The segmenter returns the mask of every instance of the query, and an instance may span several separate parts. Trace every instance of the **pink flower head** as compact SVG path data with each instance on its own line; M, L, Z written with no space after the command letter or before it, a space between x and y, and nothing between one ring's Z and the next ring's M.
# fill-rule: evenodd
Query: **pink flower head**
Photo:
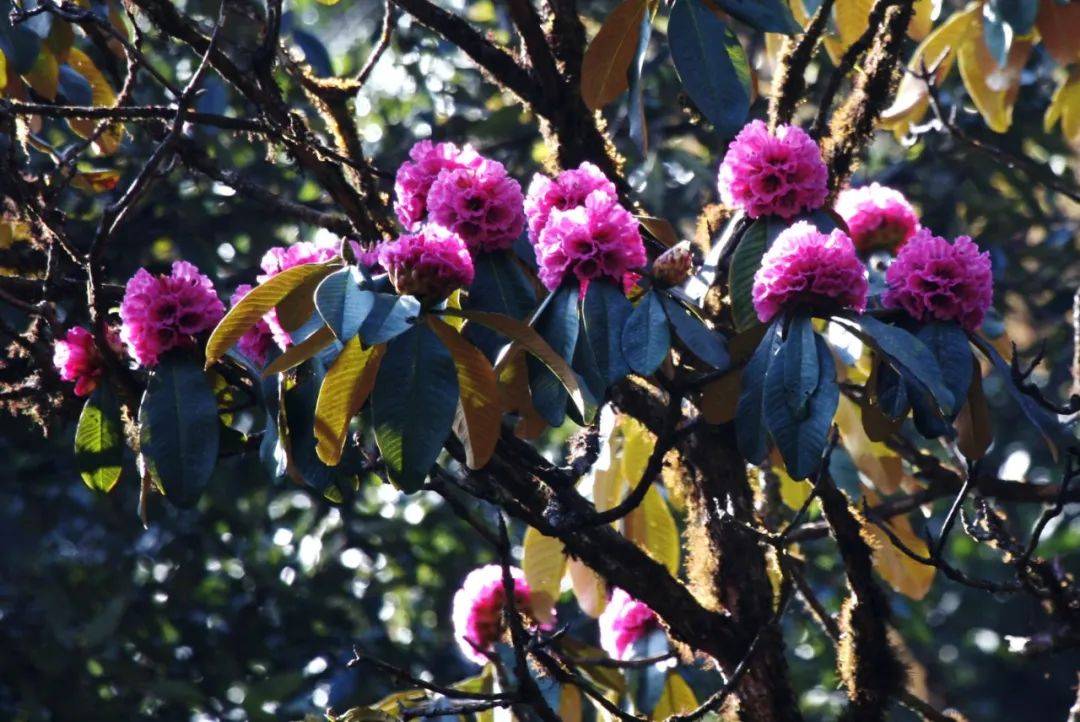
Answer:
M553 209L535 243L540 279L549 290L556 289L571 272L584 284L593 279L605 277L621 284L628 273L646 264L646 257L637 222L614 198L602 190L595 190L585 199L583 204L567 210Z
M503 608L506 601L502 565L492 564L475 569L467 575L461 587L454 596L452 615L455 638L464 656L479 665L484 665L489 661L483 653L490 650L503 634ZM514 584L515 607L519 612L530 613L530 588L521 569L511 566L510 571Z
M170 275L155 276L142 268L128 281L120 310L122 324L120 336L130 355L142 366L151 367L157 364L160 355L173 348L194 345L194 335L211 330L224 315L224 306L215 291L212 282L193 265L184 261L174 261Z
M464 241L456 234L440 226L428 224L415 233L402 235L394 241L379 245L379 263L386 269L391 281L398 293L412 295L431 301L438 301L446 298L456 289L469 286L474 278L474 269L471 257Z
M584 162L576 169L562 171L554 180L542 174L535 174L529 188L525 202L525 210L528 220L530 242L535 246L553 210L566 211L584 205L586 199L593 193L599 191L615 202L618 196L615 185L592 163Z
M63 380L75 382L74 392L77 396L84 397L92 393L97 386L102 373L101 356L95 344L93 333L86 328L77 326L69 329L63 338L55 341L53 363Z
M762 120L754 120L743 128L730 145L720 167L718 185L723 203L731 208L742 208L751 219L773 214L788 220L801 213L819 208L826 200L828 172L817 145L809 135L796 126L780 125L773 135Z
M785 307L796 304L805 304L833 309L850 309L862 312L866 307L868 288L865 269L857 256L850 238L840 230L834 230L827 236L807 221L800 221L780 233L762 258L762 265L755 274L752 295L753 304L760 320L766 323Z
M237 343L238 350L260 367L265 364L270 351L274 344L273 334L267 321L263 317L255 325L247 330ZM230 300L230 305L234 306L253 289L250 284L242 284L236 288Z
M413 231L424 221L428 211L428 196L432 185L442 171L477 168L484 160L469 144L461 148L450 142L433 143L427 139L414 144L409 153L411 160L403 163L398 169L395 181L395 211L402 225L409 231Z
M845 221L851 238L859 252L865 253L880 249L892 252L908 241L920 227L918 217L914 209L902 193L874 182L868 186L847 189L840 193L835 206L836 210Z
M490 252L509 248L524 229L523 197L519 183L509 176L501 163L485 158L474 166L443 170L431 184L427 197L428 219L458 234L473 252Z
M633 598L620 588L616 588L613 592L610 601L599 618L600 645L611 658L624 661L630 657L631 648L634 643L659 626L658 620L654 611L644 603Z
M882 299L886 308L902 308L919 321L955 321L968 331L975 331L981 324L993 298L993 280L989 252L981 252L969 236L960 236L952 243L941 237L935 236L927 229L921 229L900 250L897 257L887 269L886 278L889 288Z
M339 250L338 244L333 238L317 242L306 241L287 246L280 246L272 248L265 253L259 263L263 273L257 276L257 282L262 283L284 271L299 265L326 262L338 256ZM275 342L283 350L292 344L291 336L281 325L278 319L276 309L272 309L264 317Z

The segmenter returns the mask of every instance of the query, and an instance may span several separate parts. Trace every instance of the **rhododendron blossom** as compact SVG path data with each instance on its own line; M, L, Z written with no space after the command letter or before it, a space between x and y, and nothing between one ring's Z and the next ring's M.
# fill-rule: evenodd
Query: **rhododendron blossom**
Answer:
M993 280L989 252L981 252L969 236L961 236L951 243L944 238L934 235L927 229L922 229L902 247L885 274L889 288L882 299L886 308L902 308L918 321L955 321L969 331L974 331L981 325L993 298Z
M394 287L399 293L417 296L430 301L439 301L445 299L456 289L469 286L474 278L474 268L470 254L463 240L456 234L440 226L430 224L423 227L416 233L403 235L394 241L379 245L379 263L385 268Z
M171 349L193 345L195 335L211 330L224 315L224 306L215 291L212 282L193 265L184 261L174 261L170 275L155 276L144 269L139 269L127 284L120 311L121 321L121 338L131 356L142 366L151 367L157 364L160 356Z
M253 362L260 366L264 365L274 344L273 334L267 321L263 318L245 332L237 343L238 350ZM230 300L230 305L234 306L253 289L250 284L242 284L236 288Z
M488 660L483 652L490 651L503 634L503 609L506 601L502 565L492 564L475 569L467 575L461 587L454 595L452 617L455 638L464 656L479 665L487 664ZM529 613L531 591L521 569L512 566L509 570L513 580L515 607L518 612Z
M524 229L525 219L520 183L509 176L501 163L484 158L480 164L466 168L449 169L441 171L429 188L427 203L429 221L441 225L458 234L473 252L491 252L509 248Z
M865 268L858 258L850 238L840 230L834 230L828 235L823 234L814 225L801 220L779 234L762 259L762 265L755 274L752 292L753 304L760 320L766 323L784 308L800 304L833 310L848 309L862 312L866 306L868 287Z
M538 237L535 247L540 279L549 290L555 290L572 272L583 285L592 279L607 278L621 284L627 274L645 264L646 257L637 222L617 201L601 189L590 193L582 205L566 210L553 209Z
M599 620L600 645L611 658L624 661L631 656L632 645L651 631L658 628L658 620L656 614L648 605L631 597L622 589L616 588Z
M552 210L565 211L584 205L587 197L598 191L614 202L618 200L617 188L593 163L584 162L577 168L561 172L553 179L538 173L533 176L525 201L525 210L528 220L530 242L535 246L543 229L546 225Z
M92 393L97 386L102 373L102 361L100 353L95 344L93 333L84 327L73 327L67 331L64 337L56 341L54 347L53 363L63 380L75 382L74 392L77 396L84 397Z
M874 183L868 186L847 189L840 193L835 208L847 225L849 235L859 252L865 253L877 250L894 251L909 240L920 227L917 214L903 194L896 190Z
M428 195L432 185L443 171L476 168L485 160L469 145L461 147L449 142L433 143L427 139L414 144L409 153L410 160L399 165L395 180L395 211L399 220L408 232L416 230L428 214Z
M729 207L743 209L751 219L772 214L787 219L821 207L827 196L828 172L816 143L806 132L796 126L780 125L773 134L761 120L754 120L743 128L731 143L720 167L718 185L723 203Z

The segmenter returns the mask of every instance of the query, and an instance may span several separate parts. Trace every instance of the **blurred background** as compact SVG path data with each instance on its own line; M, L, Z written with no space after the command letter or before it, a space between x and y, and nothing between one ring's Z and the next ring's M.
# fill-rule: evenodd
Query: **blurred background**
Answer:
M131 458L118 486L105 497L83 486L70 455L77 405L71 402L48 429L48 439L25 418L3 417L0 455L0 718L16 720L279 720L370 702L398 688L392 680L345 668L353 645L436 680L453 682L477 671L456 651L449 618L452 595L469 569L493 559L488 547L432 495L403 496L368 478L353 504L337 505L286 482L272 483L256 458L230 458L220 463L209 491L195 509L183 512L152 498L149 529L137 517L138 478ZM906 139L879 132L854 183L878 181L902 190L922 211L924 224L944 236L971 234L995 259L997 325L1026 353L1045 343L1047 355L1035 378L1057 395L1069 392L1073 349L1073 294L1080 285L1080 206L931 126L929 114ZM1044 617L1029 599L997 597L938 579L921 602L893 595L898 628L934 701L961 709L971 720L1064 720L1075 698L1079 653L1025 658L1009 652L1007 636L1040 632ZM525 187L548 155L534 118L480 77L461 52L399 14L392 43L354 103L366 151L386 177L382 189L392 193L392 173L418 138L468 142L504 163ZM177 170L141 203L111 251L111 280L122 284L141 264L157 270L183 257L214 277L223 296L254 277L260 256L271 246L315 238L317 231L267 213L219 185ZM605 110L608 126L626 160L625 172L647 212L668 219L689 239L703 205L718 202L714 176L726 143L688 109L668 58L660 21L643 72L648 152L630 140L625 97ZM953 73L940 95L961 128L1057 173L1074 174L1077 157L1057 129L1043 130L1043 116L1061 71L1039 47L1023 71L1011 129L1000 135L988 131ZM287 0L286 35L320 75L349 74L362 66L379 32L384 6L375 0L345 0L331 7L308 0ZM785 617L794 682L808 719L832 719L843 704L831 643L799 612ZM297 173L288 157L240 134L194 130L218 162L291 199L324 203L317 186ZM1047 482L1061 474L994 380L987 381L998 437L987 463L1007 479ZM843 584L834 545L827 539L803 545L813 585L834 610ZM1047 532L1042 552L1077 570L1080 523L1072 507ZM500 41L512 37L504 6L487 0L447 3ZM1002 575L998 558L954 533L949 558L976 576ZM147 46L163 73L184 82L198 59L151 34ZM81 194L69 198L72 236L87 241L107 196ZM127 150L99 162L130 177L153 147L147 132L134 132L125 140ZM217 77L208 78L199 109L243 117L249 111ZM768 93L770 42L745 33L761 96ZM595 640L595 625L566 593L558 617L578 634ZM582 2L590 37L614 3ZM208 0L186 0L182 10L206 21L218 8ZM1012 524L1026 530L1038 509L1009 507ZM545 436L543 446L558 455L568 428ZM62 146L66 130L58 122L39 131ZM810 77L829 72L829 59L821 53ZM65 322L84 323L85 309L70 308ZM138 103L159 101L148 86L135 94ZM818 86L813 86L802 113L812 117ZM691 678L706 691L716 677ZM751 115L762 117L765 101L759 96Z

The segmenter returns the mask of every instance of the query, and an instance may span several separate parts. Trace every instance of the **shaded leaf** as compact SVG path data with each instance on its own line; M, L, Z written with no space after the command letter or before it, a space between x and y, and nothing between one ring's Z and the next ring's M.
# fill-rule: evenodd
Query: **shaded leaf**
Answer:
M746 230L733 253L729 270L728 283L733 317L737 331L745 330L760 323L752 302L752 289L755 275L761 265L762 258L770 243L784 226L781 222L763 218L754 221Z
M571 359L574 352L580 330L580 318L577 304L578 290L575 285L566 284L553 291L537 313L531 324L538 334L561 359ZM543 362L531 356L528 360L530 387L534 408L553 427L560 426L564 421L567 395L564 384Z
M735 426L739 451L748 462L760 465L767 457L767 446L766 427L764 420L764 403L766 374L780 346L782 321L775 320L769 327L756 350L743 370L741 378L742 391L738 401L736 415L741 422Z
M371 309L360 325L359 334L366 345L374 345L386 342L403 333L413 325L421 310L421 306L418 300L411 296L398 296L393 294L375 293Z
M967 402L957 418L956 424L958 433L957 443L960 450L968 460L974 461L984 457L994 438L989 409L977 363L973 361L974 369L970 386L966 398Z
M646 376L653 374L667 356L671 345L671 339L668 319L658 292L650 289L642 297L627 318L622 332L622 351L630 369L639 375Z
M598 110L612 101L628 88L627 74L636 51L642 19L645 15L647 3L643 0L622 0L605 19L602 26L585 51L581 68L581 96L590 110Z
M660 294L661 302L668 319L677 336L694 356L717 370L724 370L730 365L730 359L724 338L717 332L707 327L702 319L689 311L685 306L667 295Z
M361 325L374 305L376 295L360 287L361 278L359 272L355 267L350 266L333 273L321 280L314 292L315 306L319 314L341 343L345 343L358 334Z
M595 397L601 398L608 387L627 376L629 368L622 349L623 328L634 308L621 289L608 281L596 280L589 284L585 297L581 301L581 334L578 345L584 359L583 373Z

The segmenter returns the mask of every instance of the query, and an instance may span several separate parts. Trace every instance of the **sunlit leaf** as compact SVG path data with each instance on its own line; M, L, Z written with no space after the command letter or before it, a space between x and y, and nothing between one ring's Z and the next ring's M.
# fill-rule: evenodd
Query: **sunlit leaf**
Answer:
M467 464L472 469L482 468L490 459L500 436L502 411L501 398L496 375L490 363L481 351L467 341L457 330L438 318L427 317L428 325L450 352L456 366L461 405L464 422L461 428Z
M559 718L562 722L582 722L583 716L582 695L578 687L570 684L560 686L561 693L560 697L558 714Z
M1063 134L1069 141L1075 141L1080 138L1080 68L1074 66L1056 89L1044 117L1044 129L1049 132L1060 119Z
M385 345L364 348L357 337L353 336L346 344L325 375L318 397L315 414L316 453L323 462L332 466L339 463L348 433L349 422L360 410L372 390Z
M113 170L97 170L93 171L80 171L75 174L71 182L72 186L85 191L95 193L102 193L115 189L120 179L120 172Z
M333 333L328 326L324 325L299 343L289 347L281 354L275 358L262 371L263 378L291 369L312 358L329 345L334 342L335 338Z
M665 720L674 715L685 714L695 709L698 705L695 695L684 679L675 670L668 670L664 683L664 688L656 705L650 715L650 719L657 720Z
M74 455L75 464L83 480L88 487L96 491L109 492L119 480L124 443L120 409L114 394L107 384L101 383L87 400L80 415L75 434Z
M885 533L876 524L870 523L865 526L875 540L873 556L874 567L884 580L896 591L912 599L919 600L925 597L932 585L936 570L933 566L923 564L909 557L896 547ZM907 516L899 515L893 517L886 523L895 536L909 549L915 553L924 557L929 556L929 550L925 541L915 533ZM873 506L880 501L874 492L866 489L865 494L868 503Z
M561 582L565 572L567 559L562 542L558 538L547 537L530 525L525 532L523 543L522 569L531 591L530 600L531 610L540 622L547 623L553 620L553 608L559 597Z
M681 549L681 539L673 516L658 487L651 485L642 503L624 518L624 534L651 557L665 566L672 575L677 575L680 563Z
M33 65L23 76L28 85L39 95L51 101L55 101L59 85L59 65L55 57L49 50L42 48Z
M579 606L588 615L595 618L600 616L607 604L607 590L605 582L593 571L579 560L571 559L568 562L568 570L571 580L573 590Z
M67 64L89 82L92 92L93 104L97 106L112 107L116 104L116 94L109 82L88 56L77 48L72 47L69 52ZM123 124L116 123L110 126L95 142L95 148L104 155L109 155L117 151L123 136ZM69 119L69 124L74 131L82 137L90 137L99 121L90 119Z

